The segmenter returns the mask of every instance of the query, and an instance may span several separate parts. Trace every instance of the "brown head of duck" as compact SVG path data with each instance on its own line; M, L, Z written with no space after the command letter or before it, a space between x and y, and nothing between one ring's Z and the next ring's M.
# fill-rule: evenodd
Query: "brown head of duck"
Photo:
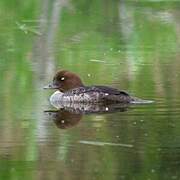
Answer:
M48 89L57 89L61 91L61 92L65 92L71 89L84 86L80 78L77 74L70 72L66 70L60 70L62 71L58 71L53 78L53 82L47 86L43 88Z

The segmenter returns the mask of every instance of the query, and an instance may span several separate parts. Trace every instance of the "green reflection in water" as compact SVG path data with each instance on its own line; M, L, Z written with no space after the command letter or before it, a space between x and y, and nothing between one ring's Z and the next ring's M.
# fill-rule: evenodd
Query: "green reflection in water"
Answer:
M130 2L101 0L88 2L89 1L42 1L29 0L22 2L13 2L2 0L0 4L0 12L1 16L0 25L0 70L1 74L0 79L1 86L0 95L1 100L0 107L0 134L1 138L0 145L0 179L7 179L119 179L179 179L179 159L180 125L178 121L179 117L179 91L180 87L179 72L180 65L179 56L180 34L179 11L179 2L158 2L142 1ZM132 107L128 111L105 115L96 115L84 116L77 125L66 130L57 129L54 123L44 117L43 110L49 108L47 100L50 93L42 92L42 86L52 78L55 69L64 68L79 73L87 84L103 84L125 89L137 96L149 99L154 99L156 103L148 106ZM87 141L123 144L132 144L133 148L129 149L120 147L106 146L101 147L78 143L80 141Z

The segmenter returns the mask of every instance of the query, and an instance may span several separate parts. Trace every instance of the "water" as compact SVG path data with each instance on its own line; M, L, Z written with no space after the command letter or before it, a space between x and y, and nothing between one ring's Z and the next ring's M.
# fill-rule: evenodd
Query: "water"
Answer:
M89 2L90 1L29 0L19 3L1 0L0 5L1 18L0 23L0 74L0 82L1 86L0 93L0 179L109 179L115 180L124 179L168 179L180 179L180 90L180 38L180 23L179 2L161 1L139 1L133 2L101 0ZM128 91L132 95L140 98L156 101L151 104L131 105L127 107L104 107L104 111L84 113L64 110L59 111L49 103L48 99L53 92L43 90L43 86L49 83L52 79L53 75L59 69L66 69L79 74L86 85L106 85Z

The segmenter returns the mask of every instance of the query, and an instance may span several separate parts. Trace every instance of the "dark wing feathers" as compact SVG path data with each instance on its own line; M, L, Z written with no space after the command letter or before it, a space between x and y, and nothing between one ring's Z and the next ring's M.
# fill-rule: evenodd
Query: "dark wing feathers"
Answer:
M92 90L94 90L98 92L108 93L110 95L122 95L129 96L129 94L127 92L113 88L105 86L92 86Z
M92 90L96 90L94 91L102 93L105 95L102 95L101 99L103 99L101 100L107 103L113 102L122 103L128 103L132 100L131 97L132 96L128 96L130 95L124 91L119 90L114 88L103 86L95 86L91 88L95 88ZM107 94L109 95L106 95Z
M132 99L131 97L127 92L123 91L113 88L105 86L83 86L85 87L81 87L70 90L67 92L66 93L66 94L70 93L71 95L72 93L75 94L88 93L95 92L100 93L100 98L99 100L103 102L111 102L126 103L130 102Z
M87 93L92 91L102 93L108 93L110 95L120 95L129 96L129 94L127 92L123 91L113 88L105 86L84 86L86 87L81 87L73 89L68 91L68 93L72 93L76 94Z

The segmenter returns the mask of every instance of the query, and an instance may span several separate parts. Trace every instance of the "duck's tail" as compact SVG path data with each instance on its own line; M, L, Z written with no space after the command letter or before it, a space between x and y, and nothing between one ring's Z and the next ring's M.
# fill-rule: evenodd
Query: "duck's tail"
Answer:
M147 104L154 103L154 101L152 100L145 100L135 97L131 97L132 99L131 98L130 104Z

